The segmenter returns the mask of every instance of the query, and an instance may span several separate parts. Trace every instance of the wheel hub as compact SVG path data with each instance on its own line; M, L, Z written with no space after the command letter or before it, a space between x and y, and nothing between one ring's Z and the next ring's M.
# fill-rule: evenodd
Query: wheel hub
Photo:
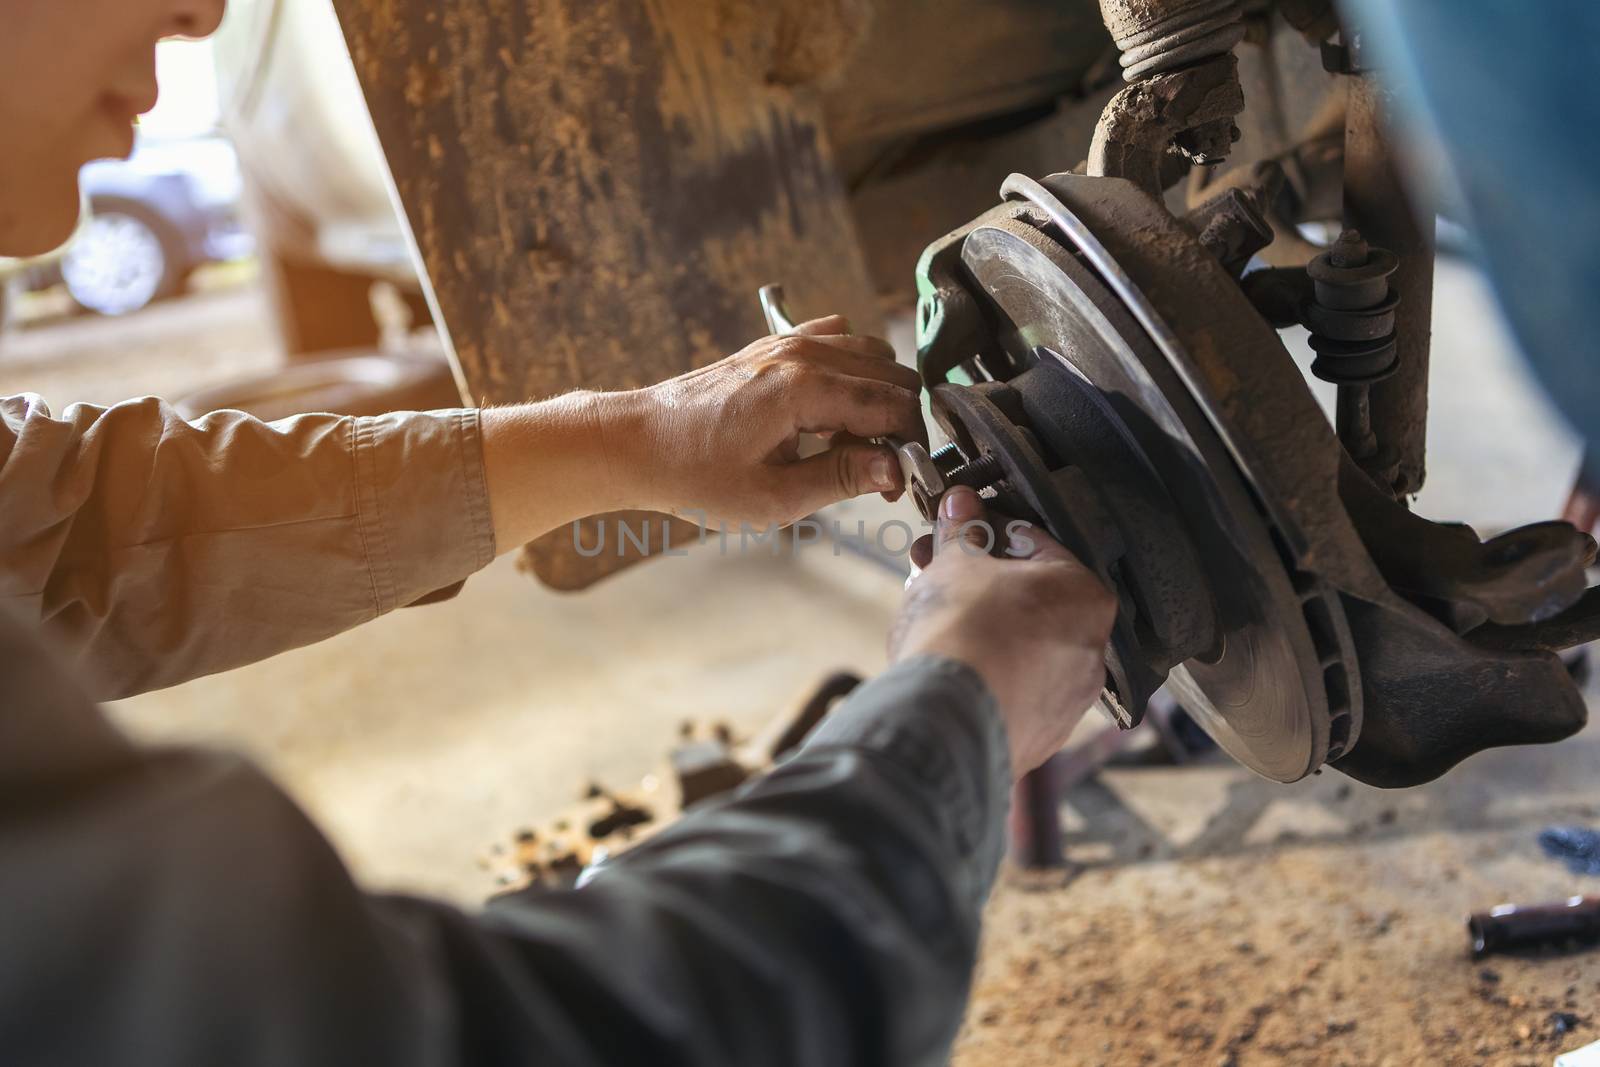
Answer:
M998 455L1006 476L993 488L997 507L1037 519L1116 591L1121 609L1107 654L1106 710L1123 726L1137 722L1147 697L1166 680L1195 718L1235 759L1271 779L1294 781L1346 751L1359 733L1360 709L1349 680L1356 670L1337 597L1313 576L1292 569L1273 529L1200 406L1123 300L1079 257L1029 219L1012 214L976 223L959 241L959 269L994 342L968 367L1003 380L933 386L933 412L967 460Z

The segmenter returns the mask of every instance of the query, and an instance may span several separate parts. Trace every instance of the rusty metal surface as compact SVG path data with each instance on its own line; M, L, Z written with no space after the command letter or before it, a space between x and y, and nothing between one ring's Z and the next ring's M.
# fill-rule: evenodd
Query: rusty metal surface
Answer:
M1195 163L1215 162L1231 142L1232 118L1244 108L1244 98L1237 75L1237 61L1230 55L1223 55L1193 67L1155 74L1122 90L1107 104L1091 144L1087 167L1089 175L1127 178L1155 197L1179 175L1171 165L1174 158L1169 149L1175 146ZM1195 131L1208 131L1200 141L1187 140Z
M1228 187L1259 185L1261 166L1275 164L1284 176L1281 190L1265 208L1277 238L1260 256L1274 266L1302 265L1320 250L1295 231L1296 222L1336 220L1341 216L1343 140L1344 79L1324 71L1318 50L1273 10L1246 13L1247 37L1234 51L1246 107L1234 120L1240 134L1224 167L1191 167L1184 203L1192 210Z
M1111 46L1093 0L876 0L867 34L836 76L821 88L828 132L841 152L851 155L893 139L955 125L1047 102L1077 87L1089 66Z
M1361 732L1332 766L1370 784L1395 788L1430 780L1468 756L1489 747L1554 741L1572 735L1586 720L1583 700L1557 658L1539 650L1593 626L1579 609L1594 610L1588 600L1543 624L1542 634L1517 626L1480 644L1476 631L1462 638L1427 609L1428 596L1414 602L1397 594L1364 545L1348 512L1340 471L1351 467L1279 340L1214 257L1158 203L1123 180L1057 174L1038 183L1016 176L1004 188L1042 210L1165 352L1186 393L1204 410L1229 454L1206 462L1216 470L1235 462L1255 491L1306 613L1306 629L1320 644L1315 662L1352 666L1345 678L1328 676L1327 698L1359 701ZM1562 583L1559 598L1547 604L1543 592L1534 615L1570 601L1572 590ZM1491 569L1522 565L1519 560L1485 559ZM1180 688L1180 698L1192 712L1194 695ZM1112 389L1119 397L1134 395L1125 384ZM1096 371L1089 379L1105 387L1104 376Z
M1252 33L1233 50L1239 62L1239 74L1247 105L1245 111L1235 119L1241 133L1229 158L1247 167L1258 160L1280 156L1342 122L1343 79L1323 69L1319 50L1282 18L1267 13L1245 16Z
M1344 203L1345 225L1356 229L1372 244L1392 251L1400 264L1389 282L1401 301L1396 314L1397 371L1390 377L1372 386L1370 394L1372 428L1381 447L1395 450L1397 467L1392 487L1399 496L1418 492L1424 481L1434 255L1432 207L1418 202L1416 191L1401 181L1390 137L1389 101L1371 73L1347 77Z
M1568 610L1542 622L1507 626L1489 624L1473 629L1468 639L1476 646L1494 650L1519 652L1558 651L1574 648L1600 640L1600 587L1589 588Z
M974 125L923 139L892 162L851 185L851 204L872 275L884 297L908 301L915 297L913 283L919 258L933 236L956 229L994 204L995 191L1010 172L1047 173L1074 167L1086 157L1096 122L1107 101L1121 88L1120 83L1111 83L1084 96L1061 98L1051 111L1029 121Z
M1102 16L1120 52L1119 62L1129 83L1150 75L1171 70L1227 53L1246 36L1239 0L1099 0Z
M1182 362L1174 367L1203 408L1214 415L1219 436L1262 501L1297 566L1321 575L1343 590L1380 599L1388 589L1363 547L1337 493L1339 446L1324 416L1275 330L1256 314L1236 281L1161 204L1124 181L1058 173L1041 182L1088 226L1107 260L1147 302L1151 321L1141 323L1154 333L1182 329Z
M1474 632L1487 621L1503 628L1554 620L1577 604L1587 590L1586 569L1595 559L1596 544L1590 535L1563 521L1548 521L1515 528L1483 541L1465 524L1434 522L1411 511L1358 470L1348 458L1341 467L1340 492L1352 519L1385 579L1398 591L1423 605L1458 633Z
M1377 604L1346 597L1345 610L1359 650L1365 699L1362 742L1333 766L1360 781L1383 788L1409 787L1435 779L1469 756L1489 748L1554 742L1571 736L1583 728L1588 715L1584 700L1559 658L1547 652L1494 649L1454 633L1404 600L1394 597Z
M852 18L853 4L703 4L694 0L515 2L500 0L396 0L380 5L334 0L348 44L448 334L473 398L490 403L536 399L576 388L626 389L676 375L741 347L765 331L751 292L780 276L801 306L845 313L860 331L881 327L816 99L784 83L813 61L795 51L807 18ZM558 588L580 588L637 558L639 553L580 556L565 528L532 545L526 561L541 579Z
M1172 166L1169 152L1200 166L1223 160L1241 134L1233 120L1245 104L1233 48L1246 36L1238 0L1099 0L1103 19L1120 53L1119 62L1130 85L1107 105L1092 142L1087 169L1090 175L1128 178L1156 196L1182 173Z
M1274 233L1261 206L1272 198L1270 188L1246 190L1233 186L1185 215L1184 221L1196 234L1199 240L1233 276L1239 277L1258 253L1274 241ZM1272 174L1282 173L1273 169Z

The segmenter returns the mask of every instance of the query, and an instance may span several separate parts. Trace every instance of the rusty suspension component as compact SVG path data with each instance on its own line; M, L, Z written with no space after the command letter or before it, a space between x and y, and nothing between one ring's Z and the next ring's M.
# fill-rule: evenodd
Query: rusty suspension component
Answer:
M1245 35L1238 0L1188 0L1156 4L1126 0L1100 0L1102 16L1115 39L1125 80L1131 83L1154 74L1165 72L1228 53Z
M1170 152L1200 166L1221 162L1240 133L1232 120L1245 106L1232 48L1245 36L1238 0L1100 0L1101 14L1121 54L1119 61L1129 85L1106 104L1089 150L1087 172L1092 175L1126 177L1156 195L1178 171L1167 165Z
M1348 84L1345 147L1344 226L1358 230L1371 243L1391 251L1398 265L1388 284L1403 300L1395 313L1396 371L1370 389L1370 424L1378 440L1395 451L1391 488L1397 497L1419 492L1426 474L1425 454L1434 256L1433 205L1418 202L1417 191L1407 186L1397 168L1390 116L1374 74L1362 71L1360 49L1345 49Z
M1384 249L1370 247L1356 230L1345 230L1331 248L1315 257L1306 268L1313 292L1301 309L1301 318L1311 333L1310 345L1318 355L1310 370L1319 378L1337 385L1336 427L1340 440L1353 459L1381 485L1392 485L1396 463L1395 452L1378 439L1372 427L1369 390L1374 384L1391 376L1396 370L1395 314L1400 297L1390 289L1389 278L1397 268L1396 256Z

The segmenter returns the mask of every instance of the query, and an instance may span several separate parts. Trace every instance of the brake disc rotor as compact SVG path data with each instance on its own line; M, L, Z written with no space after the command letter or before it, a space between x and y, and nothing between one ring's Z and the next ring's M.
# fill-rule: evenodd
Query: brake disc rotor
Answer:
M966 236L960 256L1014 376L1044 361L1059 361L1093 384L1163 484L1184 532L1197 553L1215 612L1215 638L1206 650L1172 669L1169 680L1183 705L1222 748L1240 762L1272 780L1295 781L1349 749L1359 728L1358 712L1341 680L1349 676L1340 663L1351 656L1336 597L1315 578L1287 567L1270 524L1205 413L1130 309L1095 271L1041 230L1019 219L981 223ZM1092 483L1098 472L1088 464L1081 468ZM1035 425L1050 415L1030 412Z

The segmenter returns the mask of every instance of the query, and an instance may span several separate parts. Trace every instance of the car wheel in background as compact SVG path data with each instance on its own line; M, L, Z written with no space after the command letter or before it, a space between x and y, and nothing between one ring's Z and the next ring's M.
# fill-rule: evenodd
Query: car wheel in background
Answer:
M135 205L98 207L74 239L61 260L61 274L72 299L87 310L114 317L139 310L175 290L184 272L161 222Z

